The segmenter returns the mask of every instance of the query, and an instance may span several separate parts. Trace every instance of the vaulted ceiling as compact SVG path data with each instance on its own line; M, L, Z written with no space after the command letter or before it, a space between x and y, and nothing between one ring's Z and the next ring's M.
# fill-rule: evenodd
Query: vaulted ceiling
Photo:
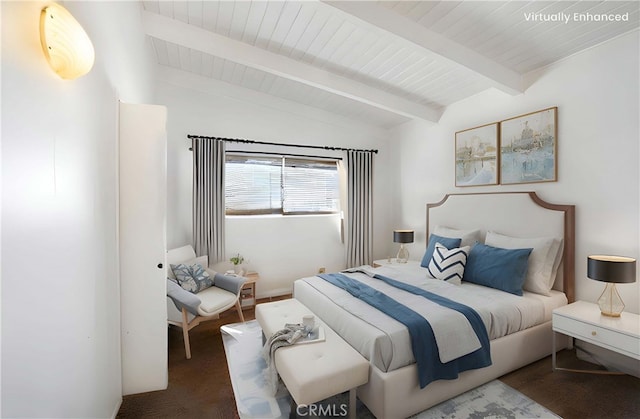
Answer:
M386 129L414 118L436 122L448 105L493 87L513 96L526 91L523 75L638 28L640 20L639 1L629 1L278 1L185 1L143 0L143 29L151 37L163 80L210 91L221 83L237 86L240 90L273 97ZM621 21L601 21L603 14L620 17Z

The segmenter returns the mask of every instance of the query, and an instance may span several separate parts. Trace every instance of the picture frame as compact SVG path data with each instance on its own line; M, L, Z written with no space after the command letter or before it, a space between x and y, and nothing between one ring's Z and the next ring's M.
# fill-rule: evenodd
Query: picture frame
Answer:
M499 181L499 123L496 122L464 130L455 133L455 186L459 187L489 185L497 185Z
M552 107L500 121L500 184L515 184L557 181L557 107Z

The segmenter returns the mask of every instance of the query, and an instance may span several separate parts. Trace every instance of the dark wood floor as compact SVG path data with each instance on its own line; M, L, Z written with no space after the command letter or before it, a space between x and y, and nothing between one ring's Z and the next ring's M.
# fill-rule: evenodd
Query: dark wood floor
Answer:
M203 323L190 331L192 355L192 360L185 359L182 333L179 328L171 327L169 331L169 383L168 390L125 396L117 418L238 418L220 331L221 325L240 321L236 313L230 310L218 320ZM602 418L640 418L640 379L630 376L607 376L556 371L551 372L551 361L549 357L499 378L504 382L565 419ZM558 364L569 367L593 366L576 358L574 351L561 351L558 358ZM254 318L253 309L244 311L246 321Z

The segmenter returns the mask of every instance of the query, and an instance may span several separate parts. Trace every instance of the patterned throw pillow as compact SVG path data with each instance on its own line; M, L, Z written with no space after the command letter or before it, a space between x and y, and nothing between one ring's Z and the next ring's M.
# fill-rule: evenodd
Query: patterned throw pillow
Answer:
M210 276L201 265L197 264L190 265L182 264L176 264L178 265L171 264L171 268L179 285L184 289L195 294L214 285L214 282Z
M443 280L457 285L461 284L470 247L466 246L459 248L447 249L447 247L439 243L436 243L433 255L427 269L429 274L433 278Z

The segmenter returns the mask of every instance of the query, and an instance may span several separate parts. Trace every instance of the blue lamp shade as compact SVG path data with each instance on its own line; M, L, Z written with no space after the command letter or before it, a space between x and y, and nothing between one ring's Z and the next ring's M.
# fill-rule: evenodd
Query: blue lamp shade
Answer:
M414 240L414 230L394 230L393 239L395 243L401 243L400 248L396 259L398 263L406 263L409 258L409 252L404 246L405 243L412 243Z
M619 317L624 309L624 304L615 286L616 283L632 283L636 281L636 259L628 257L604 255L592 255L588 257L588 269L587 276L591 279L601 281L606 283L605 289L599 298L598 302L602 315L613 317Z

